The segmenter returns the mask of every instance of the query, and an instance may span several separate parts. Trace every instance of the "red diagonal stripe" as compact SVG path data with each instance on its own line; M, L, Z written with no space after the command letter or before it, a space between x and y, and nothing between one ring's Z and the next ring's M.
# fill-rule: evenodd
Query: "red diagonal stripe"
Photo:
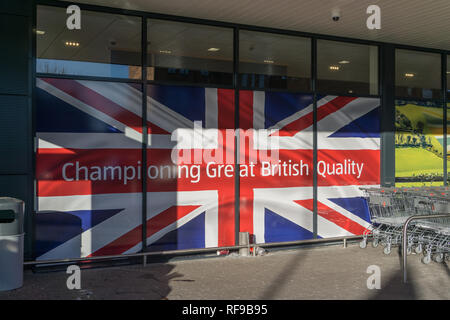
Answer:
M199 205L193 205L189 206L173 206L164 211L147 221L147 237L151 236L160 230L166 227L185 216L194 210L200 207ZM120 254L130 249L142 241L142 224L107 245L88 256L88 257Z
M104 96L74 80L64 79L42 78L42 80L50 84L60 90L68 94L82 102L90 106L133 129L141 133L142 133L142 118L105 97ZM147 122L149 129L149 133L165 134L169 134L168 132L160 128L149 122Z
M280 129L276 132L270 135L273 136L293 136L297 133L305 129L313 124L313 112L311 112L306 115L288 124ZM317 121L319 121L327 116L332 113L337 111L345 106L349 103L358 98L354 97L337 97L325 104L319 107L317 111Z
M356 222L352 220L331 208L320 202L317 202L318 215L324 218L355 235L362 235L367 229ZM293 201L304 207L312 212L313 210L313 199L306 200L299 200Z

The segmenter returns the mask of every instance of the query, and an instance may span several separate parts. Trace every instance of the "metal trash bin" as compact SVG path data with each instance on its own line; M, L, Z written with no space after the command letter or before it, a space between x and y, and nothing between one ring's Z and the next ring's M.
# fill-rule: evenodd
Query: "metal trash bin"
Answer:
M6 197L0 197L0 291L5 291L20 288L23 284L23 275L24 229L24 202L18 199Z

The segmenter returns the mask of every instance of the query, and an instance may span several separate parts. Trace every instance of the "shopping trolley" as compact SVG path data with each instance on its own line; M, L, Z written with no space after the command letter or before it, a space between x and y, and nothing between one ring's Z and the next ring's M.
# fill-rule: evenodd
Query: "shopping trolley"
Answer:
M384 253L389 254L393 245L402 245L402 228L408 218L415 215L430 215L429 219L413 221L408 225L406 247L407 254L424 252L423 263L428 264L432 259L432 255L436 262L440 262L449 257L450 233L450 218L431 218L432 215L450 213L450 192L448 187L425 187L421 188L363 188L368 205L372 224L368 231L363 235L363 239L360 243L360 248L366 248L369 234L373 237L372 246L376 247L381 243L384 247Z

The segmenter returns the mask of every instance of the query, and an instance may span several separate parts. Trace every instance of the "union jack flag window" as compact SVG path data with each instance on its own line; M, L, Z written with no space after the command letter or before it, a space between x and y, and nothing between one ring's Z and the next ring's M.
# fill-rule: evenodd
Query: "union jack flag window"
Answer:
M36 167L38 210L36 214L36 252L39 260L133 253L142 250L142 195L147 196L146 250L171 250L226 246L235 244L235 202L239 201L240 230L252 233L257 243L313 239L315 231L320 238L362 234L369 225L369 215L359 187L379 184L380 151L379 124L379 99L336 96L317 96L318 162L313 164L313 94L240 90L239 95L239 147L235 146L235 91L231 89L160 85L147 85L147 125L148 129L147 164L142 160L142 88L136 84L65 79L39 78L37 82L37 136L39 142ZM318 207L317 217L313 213L313 165L317 168ZM238 165L240 198L235 197L236 181L234 177ZM142 191L142 178L147 180L147 190ZM276 160L264 158L268 153L277 156ZM236 152L241 162L234 163ZM317 219L317 230L312 226Z

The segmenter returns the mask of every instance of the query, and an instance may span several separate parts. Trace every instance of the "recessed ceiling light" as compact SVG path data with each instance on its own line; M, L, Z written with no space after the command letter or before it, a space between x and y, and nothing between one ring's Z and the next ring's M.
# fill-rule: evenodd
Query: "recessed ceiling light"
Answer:
M265 59L264 62L265 63L269 63L270 64L274 63L274 61L269 59Z
M79 43L78 42L66 41L65 44L67 46L74 47L78 47L79 45Z
M348 64L351 62L347 60L343 60L338 62L340 63L338 64Z
M171 50L159 50L160 53L165 54L171 54L172 53Z
M210 52L216 52L220 50L220 48L218 48L212 47L207 50Z
M415 74L411 73L405 73L405 77L407 77L411 78L415 76Z
M41 30L36 30L36 34L40 35L44 35L45 33L45 31Z
M341 69L340 68L339 66L338 66L333 65L329 66L329 69L333 71L337 71Z

